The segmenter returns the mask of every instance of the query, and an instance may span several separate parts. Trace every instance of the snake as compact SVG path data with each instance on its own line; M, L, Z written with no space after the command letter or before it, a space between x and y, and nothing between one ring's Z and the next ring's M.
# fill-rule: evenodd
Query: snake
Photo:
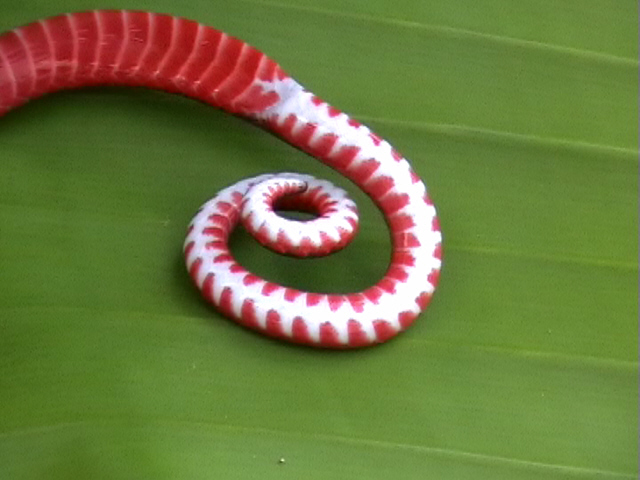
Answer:
M367 347L385 342L411 326L429 304L438 283L442 264L442 235L436 210L423 181L399 152L373 131L307 90L261 51L226 33L185 18L146 11L124 10L97 10L57 15L0 34L0 116L31 100L54 91L95 86L145 87L186 96L250 121L340 173L367 194L383 215L391 238L391 253L385 273L376 283L361 291L349 293L310 292L278 284L251 273L235 259L228 244L232 231L240 224L265 246L281 254L305 257L327 255L345 247L358 230L358 209L345 191L328 182L306 175L284 172L244 179L224 189L201 207L188 227L183 249L188 273L201 295L225 316L250 329L278 339L319 348L340 349ZM290 209L309 213L311 218L290 218L281 213Z

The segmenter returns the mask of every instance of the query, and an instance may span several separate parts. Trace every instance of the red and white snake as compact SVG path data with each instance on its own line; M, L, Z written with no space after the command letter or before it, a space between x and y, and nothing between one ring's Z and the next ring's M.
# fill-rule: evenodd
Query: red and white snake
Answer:
M184 249L188 271L205 298L225 314L245 326L277 338L318 347L353 348L384 342L409 326L427 306L436 287L441 265L441 234L436 211L424 184L405 158L372 131L304 89L267 56L242 41L214 29L186 19L140 11L112 10L67 14L38 21L0 35L0 114L51 91L96 85L142 86L189 96L256 123L346 176L367 194L384 214L392 239L392 258L384 277L363 292L347 294L311 293L275 284L250 273L233 259L228 244L229 235L239 221L263 244L283 253L301 256L323 255L344 247L357 229L357 210L344 192L327 182L296 174L265 175L244 180L225 189L201 208L189 227ZM275 213L273 208L296 209L316 213L317 219L305 222L285 219Z

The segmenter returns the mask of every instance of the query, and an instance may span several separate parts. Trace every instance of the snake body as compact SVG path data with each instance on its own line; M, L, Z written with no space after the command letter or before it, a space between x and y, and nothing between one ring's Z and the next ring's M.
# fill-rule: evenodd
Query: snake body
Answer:
M227 188L203 206L189 226L184 250L188 272L204 297L226 315L245 326L288 341L326 348L356 348L384 342L409 326L427 306L436 287L441 265L441 234L436 211L424 184L405 158L372 131L303 88L266 55L242 41L217 30L186 19L148 12L119 10L99 10L58 16L35 22L0 35L0 115L30 100L56 90L97 85L141 86L186 95L252 121L346 176L367 194L383 213L391 234L392 256L386 273L375 285L354 294L331 294L308 292L275 284L250 273L234 260L227 243L232 230L240 221L264 244L281 253L303 256L326 254L345 246L357 228L357 210L345 193L327 182L293 174L267 175L245 180ZM285 219L275 214L274 208L294 208L316 213L317 219L305 222Z

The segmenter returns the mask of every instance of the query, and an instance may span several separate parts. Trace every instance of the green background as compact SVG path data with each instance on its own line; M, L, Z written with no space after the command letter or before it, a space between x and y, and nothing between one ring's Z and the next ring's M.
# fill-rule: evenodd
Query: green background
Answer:
M637 3L630 0L431 1L413 0L152 1L0 0L0 31L54 14L103 6L149 9L193 18L238 36L266 52L313 92L372 127L408 157L428 185L439 212L444 236L444 270L432 306L409 331L386 345L357 352L316 351L268 340L220 317L200 299L184 270L181 249L186 226L196 209L218 189L245 176L292 169L331 178L352 191L362 211L362 230L353 245L331 258L308 261L285 259L264 250L241 233L234 237L234 252L245 265L275 281L320 291L350 291L366 287L383 273L390 249L385 224L370 202L327 168L245 122L184 98L141 90L97 90L60 93L31 103L0 119L0 443L0 479L78 478L229 479L483 479L635 478L638 471L638 359L637 355L638 219Z

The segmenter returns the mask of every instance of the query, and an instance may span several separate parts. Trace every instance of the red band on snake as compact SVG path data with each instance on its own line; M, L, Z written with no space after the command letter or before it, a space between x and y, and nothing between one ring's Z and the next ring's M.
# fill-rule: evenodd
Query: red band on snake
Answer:
M372 131L304 89L267 56L242 41L217 30L186 19L141 11L111 10L69 14L45 19L0 35L0 115L30 100L56 90L97 85L141 86L186 95L254 122L346 176L367 194L383 213L391 233L392 257L383 279L364 291L347 294L312 293L278 285L250 273L235 260L228 247L229 234L240 221L265 245L281 253L302 256L323 255L344 247L357 229L357 210L345 192L326 182L295 174L267 175L244 180L225 189L202 207L190 225L184 247L188 272L204 297L223 313L245 326L274 337L306 345L331 348L356 348L384 342L408 327L427 306L435 290L441 266L441 234L436 213L425 186L405 158ZM284 219L274 212L274 206L315 212L317 219L305 222Z

